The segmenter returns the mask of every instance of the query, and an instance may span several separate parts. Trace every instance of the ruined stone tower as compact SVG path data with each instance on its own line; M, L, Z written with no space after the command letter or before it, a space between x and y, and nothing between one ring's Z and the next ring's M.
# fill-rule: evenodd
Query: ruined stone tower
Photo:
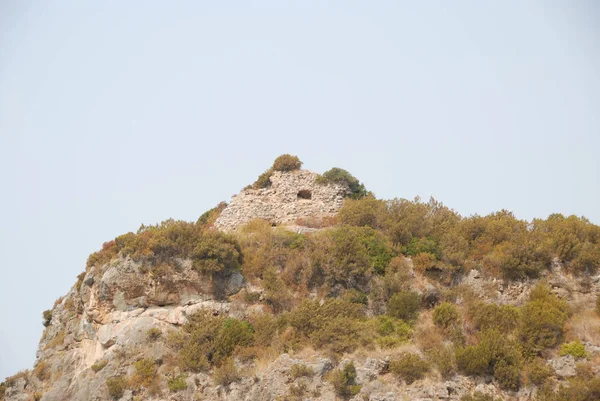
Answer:
M254 219L263 219L268 221L273 225L282 225L299 232L310 231L308 221L317 221L333 217L340 209L344 199L350 192L348 185L341 183L321 183L317 180L319 174L306 170L297 170L288 172L274 171L270 177L271 185L266 188L257 189L247 188L232 197L231 201L215 222L215 226L222 231L231 231Z

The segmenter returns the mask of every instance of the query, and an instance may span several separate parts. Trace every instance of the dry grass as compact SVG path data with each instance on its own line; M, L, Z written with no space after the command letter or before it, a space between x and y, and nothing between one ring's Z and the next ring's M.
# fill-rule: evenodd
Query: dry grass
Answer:
M565 337L566 341L570 341L579 340L583 342L590 342L597 346L600 346L600 317L594 310L584 310L573 315L566 325L566 335Z
M62 346L64 342L66 335L65 331L64 330L57 333L57 334L53 339L48 342L44 349L54 348L55 347Z

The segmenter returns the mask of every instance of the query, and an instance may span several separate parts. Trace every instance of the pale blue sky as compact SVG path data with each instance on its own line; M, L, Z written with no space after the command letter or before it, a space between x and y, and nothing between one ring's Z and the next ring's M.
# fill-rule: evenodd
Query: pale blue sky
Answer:
M553 212L583 215L600 224L600 7L596 1L372 1L294 2L34 1L0 0L0 270L1 276L0 379L32 365L42 328L40 314L71 287L90 253L115 236L170 217L191 220L251 182L281 153L297 153L309 169L321 172L336 165L350 170L381 198L433 196L465 215L510 209L520 218L544 217Z

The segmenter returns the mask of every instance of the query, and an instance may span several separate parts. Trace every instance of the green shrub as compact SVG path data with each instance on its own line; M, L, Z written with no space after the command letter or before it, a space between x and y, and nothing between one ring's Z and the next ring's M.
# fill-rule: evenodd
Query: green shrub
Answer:
M147 330L146 335L149 341L154 341L158 340L161 336L162 335L162 331L158 328L157 328L154 327Z
M224 319L221 327L215 336L214 341L212 361L217 364L222 360L232 355L236 347L241 346L247 346L252 344L253 338L253 327L248 322L232 318Z
M187 376L183 374L181 374L175 377L174 377L167 382L168 386L171 392L175 392L183 390L187 388L187 384L186 382Z
M114 376L116 377L111 377L106 380L106 385L110 396L114 399L118 399L122 397L125 389L127 388L127 381L125 377L121 376Z
M204 273L217 273L227 271L238 270L242 262L242 255L239 243L231 236L217 232L212 232L204 235L199 239L191 255L194 268Z
M564 328L568 315L566 302L560 299L550 292L548 287L540 284L533 288L529 300L521 309L521 318L519 332L519 336L523 345L524 351L527 356L533 356L538 355L544 349L554 347L560 343L564 332Z
M300 377L312 377L315 373L313 369L304 364L293 364L290 370L290 374L293 379L296 379Z
M567 355L571 355L576 358L586 358L588 355L583 344L578 340L568 343L563 343L560 348L560 355L563 356Z
M515 391L519 389L520 385L520 366L504 359L501 359L495 364L494 369L494 377L498 382L501 388Z
M496 398L492 395L488 394L485 394L481 392L473 392L475 393L469 395L465 395L461 397L460 401L501 401L501 399L500 398Z
M147 387L155 377L157 368L154 359L142 359L137 361L133 364L135 371L132 376L130 380L131 385L135 388L142 386Z
M97 373L97 372L101 370L108 364L108 360L104 359L105 360L100 360L94 363L91 367L93 371Z
M246 188L261 189L270 187L271 183L270 179L274 172L272 168L270 168L258 176L257 180L250 186Z
M351 193L350 198L358 199L368 195L368 192L363 184L357 179L353 176L347 171L343 169L339 168L333 168L322 174L317 180L318 183L325 184L332 182L334 183L345 184L349 187Z
M519 379L519 375L522 358L518 344L504 334L497 330L488 330L480 334L480 340L478 344L457 349L456 356L457 364L459 369L466 374L471 375L482 375L493 374L502 388L514 390L518 389L520 384Z
M49 326L52 319L52 310L45 310L43 313L43 324L46 328L47 327Z
M366 196L360 199L346 199L343 204L337 215L338 222L343 225L360 226L367 226L375 229L380 228L382 221L385 217L386 207L384 202L372 196Z
M416 354L408 353L403 353L398 360L392 360L389 367L390 371L399 378L403 380L408 384L410 384L417 380L422 379L429 370L429 366L428 363Z
M273 164L272 169L276 171L288 172L300 169L303 164L297 156L287 154L283 154L276 158Z
M516 307L509 305L498 305L494 303L487 304L480 302L474 304L469 310L469 312L476 328L483 331L491 329L495 329L507 332L511 332L516 329L519 323L520 315L519 311Z
M377 343L383 348L393 348L409 341L412 334L412 329L409 324L401 320L382 315L371 320L375 326L375 331L379 336L377 339Z
M232 359L228 359L222 363L219 367L215 368L213 375L213 379L216 385L221 385L226 386L232 383L237 381L241 378L237 369Z
M408 322L415 321L419 313L421 301L419 293L408 291L402 291L395 294L389 299L387 306L387 314L392 317L398 318Z
M576 376L569 381L568 385L562 385L557 389L549 385L544 386L538 393L537 401L596 401L600 399L600 378L596 377L591 378Z
M353 362L350 362L341 369L337 369L330 372L328 379L333 386L338 395L345 398L358 394L360 392L361 386L356 383L356 370Z
M452 304L447 302L443 302L434 308L433 313L433 321L435 325L443 329L447 329L453 327L459 326L461 320L460 315L456 307Z
M336 318L342 318L359 319L364 318L364 306L356 303L352 303L342 299L328 298L322 304L317 300L305 300L288 314L288 319L289 323L296 331L301 336L307 338L320 329L328 322Z
M383 274L393 255L388 245L382 235L376 231L368 227L343 226L320 232L311 237L310 250L309 254L312 267L318 269L318 273L328 285L333 286L340 284L346 288L357 288L366 283L373 270Z
M443 378L448 378L454 375L456 371L456 367L455 354L453 350L449 347L441 345L439 347L435 348L428 353L428 358L430 363L434 364Z
M5 398L6 391L7 387L5 382L1 382L3 383L0 383L0 400L4 400Z
M206 370L212 365L217 365L232 356L237 347L245 347L253 344L253 328L248 322L232 318L224 318L217 316L213 316L209 313L199 313L188 317L188 323L183 327L185 335L170 336L169 343L172 347L178 349L183 368L197 372Z
M205 273L218 273L228 269L238 269L242 261L241 248L237 242L232 236L217 232L207 231L202 223L191 223L169 219L157 225L141 226L137 233L128 233L120 236L111 241L104 244L102 249L88 257L88 266L106 263L119 255L128 256L135 260L156 266L172 263L173 258L191 258L195 269Z
M537 386L541 386L545 384L550 377L554 375L554 370L546 362L546 361L540 358L536 358L526 365L524 370L525 382L533 384Z

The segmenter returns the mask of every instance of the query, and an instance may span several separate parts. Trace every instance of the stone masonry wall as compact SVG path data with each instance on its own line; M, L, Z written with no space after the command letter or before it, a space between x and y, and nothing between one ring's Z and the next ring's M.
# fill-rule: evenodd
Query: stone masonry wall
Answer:
M325 185L315 182L319 174L306 170L299 170L291 172L274 172L271 178L272 186L262 189L245 189L237 195L233 196L230 203L223 211L215 223L216 227L223 231L231 231L244 224L256 218L265 219L273 224L282 225L297 225L298 219L331 217L337 213L342 205L344 197L350 193L347 185L330 183Z

